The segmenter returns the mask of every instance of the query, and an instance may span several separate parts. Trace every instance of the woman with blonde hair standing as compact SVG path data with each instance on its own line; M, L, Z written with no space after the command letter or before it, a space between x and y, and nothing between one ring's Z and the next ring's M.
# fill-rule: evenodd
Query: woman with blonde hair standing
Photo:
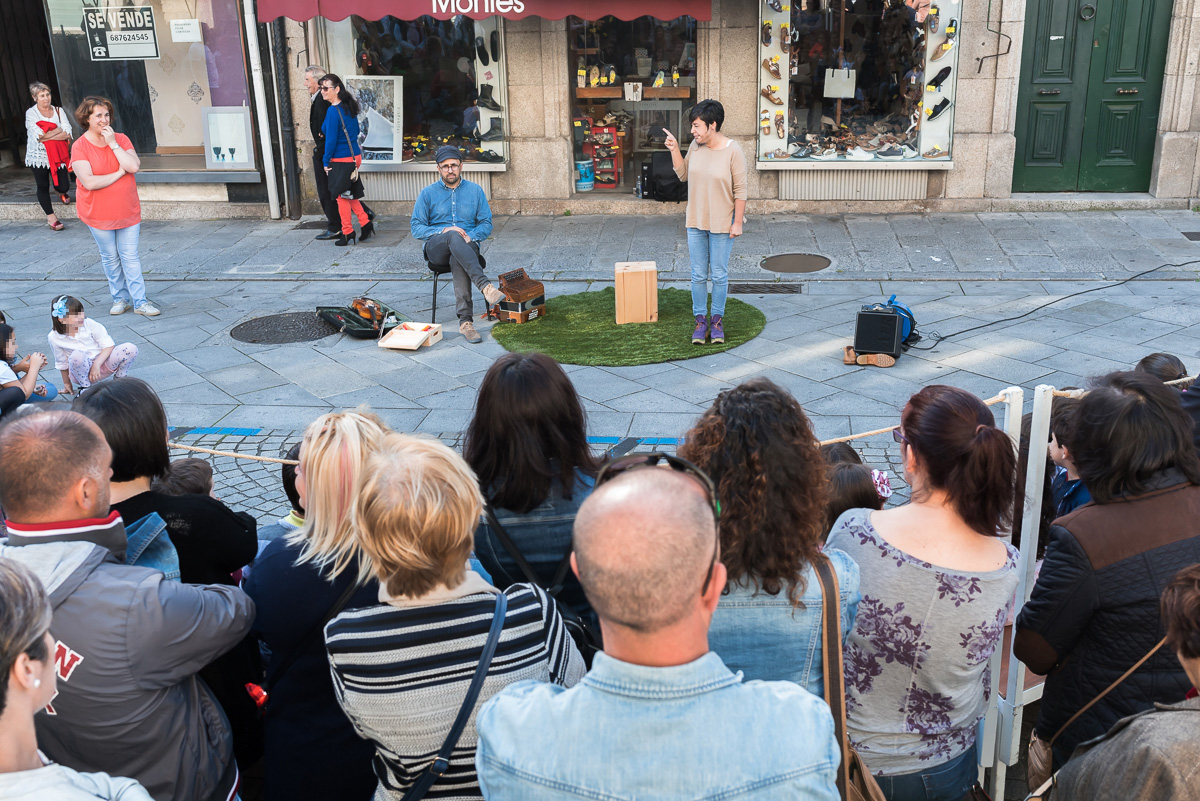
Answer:
M113 304L109 314L120 315L132 307L136 314L156 317L161 311L147 300L139 253L141 210L134 174L140 169L140 161L128 136L115 132L111 125L114 112L112 103L104 97L90 96L84 98L74 113L76 121L85 131L71 148L70 160L77 179L77 213L81 221L88 225L100 251L102 268L108 282Z
M373 745L359 738L338 705L326 658L321 629L342 610L377 604L379 585L372 576L372 561L354 535L352 517L356 486L364 464L377 451L390 428L372 412L360 410L324 414L307 427L301 443L294 483L306 516L301 529L271 542L257 559L244 588L255 602L258 614L252 631L271 652L266 671L268 698L264 711L266 743L266 784L268 801L302 798L336 798L348 801L365 801L373 795L377 781L372 769Z
M55 214L51 205L51 185L56 183L62 203L69 204L69 179L66 170L58 171L60 166L64 168L69 158L72 129L70 118L63 109L52 104L51 88L42 82L34 82L28 87L35 104L26 110L25 121L28 138L25 163L33 172L37 189L37 198L46 216L48 226L55 231L62 231L65 227ZM55 179L61 177L65 183ZM56 155L52 159L51 150Z

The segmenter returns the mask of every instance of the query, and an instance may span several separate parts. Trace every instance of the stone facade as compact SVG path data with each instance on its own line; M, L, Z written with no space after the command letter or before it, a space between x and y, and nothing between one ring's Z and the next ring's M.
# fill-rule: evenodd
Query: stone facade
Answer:
M954 11L961 16L952 154L953 169L926 172L924 198L877 201L833 198L829 201L781 201L780 171L749 169L750 210L754 212L797 211L834 211L989 210L1137 205L1184 207L1200 191L1200 0L1175 0L1150 193L1109 198L1099 195L1012 196L1013 163L1017 153L1015 126L1027 0L966 0ZM497 213L680 213L676 204L646 203L629 194L573 193L566 22L533 17L505 22L509 103L510 161L505 172L491 173L491 203ZM759 99L756 60L760 0L712 0L713 20L698 24L698 96L719 98L727 109L724 130L750 157L755 151ZM306 211L317 212L310 167L303 66L313 58L289 58L294 67L291 77L301 157ZM318 25L288 22L290 50L321 53ZM400 201L393 210L402 212L412 204Z

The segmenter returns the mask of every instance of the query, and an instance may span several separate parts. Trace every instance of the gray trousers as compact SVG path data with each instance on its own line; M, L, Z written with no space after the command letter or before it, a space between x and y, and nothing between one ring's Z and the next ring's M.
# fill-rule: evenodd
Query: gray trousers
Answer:
M472 284L481 290L490 282L482 269L478 242L468 242L455 230L437 234L427 240L424 246L424 256L431 264L441 266L450 266L453 282L456 304L456 314L460 322L473 320L473 311Z

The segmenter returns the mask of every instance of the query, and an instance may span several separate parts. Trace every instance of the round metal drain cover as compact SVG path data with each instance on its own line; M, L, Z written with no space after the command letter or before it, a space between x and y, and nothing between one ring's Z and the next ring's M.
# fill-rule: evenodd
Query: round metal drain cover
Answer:
M762 259L759 266L765 270L777 273L810 273L819 271L830 266L831 262L829 258L817 254L799 253L790 253L769 256Z
M282 344L313 341L338 333L336 328L322 319L314 312L298 312L273 315L252 319L238 325L231 330L230 334L236 341L254 344Z

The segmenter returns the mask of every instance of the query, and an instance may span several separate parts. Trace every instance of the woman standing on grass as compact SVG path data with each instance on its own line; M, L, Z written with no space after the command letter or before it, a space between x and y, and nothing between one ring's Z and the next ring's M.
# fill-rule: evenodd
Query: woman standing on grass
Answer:
M671 154L674 169L680 180L688 182L688 201L686 221L691 268L692 305L696 324L692 337L692 344L704 344L707 338L714 344L724 344L723 320L728 289L728 264L734 239L742 235L747 195L746 160L740 147L720 131L724 118L724 109L718 101L707 99L693 106L689 112L693 140L686 155L681 154L677 139L666 128L666 146ZM707 282L711 276L712 284L711 318L706 315L708 308Z

